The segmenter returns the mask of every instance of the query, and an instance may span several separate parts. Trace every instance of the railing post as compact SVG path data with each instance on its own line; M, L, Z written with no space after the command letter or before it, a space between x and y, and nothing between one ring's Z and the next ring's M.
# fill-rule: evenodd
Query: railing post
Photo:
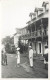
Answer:
M36 45L36 23L34 23L35 27L35 47L36 55L37 57Z
M43 50L42 56L44 54L44 50L43 41L43 30L42 32L42 52ZM41 31L43 29L43 25L42 20L41 18Z
M31 37L32 35L32 27L30 25L31 29ZM31 47L32 45L32 37L31 39Z

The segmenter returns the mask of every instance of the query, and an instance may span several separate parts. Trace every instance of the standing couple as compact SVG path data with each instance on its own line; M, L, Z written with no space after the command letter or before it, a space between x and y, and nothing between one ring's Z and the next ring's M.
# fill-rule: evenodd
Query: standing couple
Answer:
M30 67L33 68L33 50L31 46L29 46L29 59ZM17 67L21 66L20 65L20 48L18 46L17 50L16 54L17 52Z

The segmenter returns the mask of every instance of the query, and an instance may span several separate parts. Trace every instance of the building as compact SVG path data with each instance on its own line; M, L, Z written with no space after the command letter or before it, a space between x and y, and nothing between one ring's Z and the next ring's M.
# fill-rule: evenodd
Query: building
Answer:
M49 16L48 15L49 11L48 4L50 3L46 2L43 2L42 7L43 8L35 8L35 10L33 14L32 12L29 16L31 15L31 20L26 23L29 24L25 27L21 29L19 29L20 33L20 37L22 42L25 44L29 43L28 44L28 46L31 45L33 49L34 50L35 50L37 54L44 54L45 49L45 45L49 46L48 45L48 20ZM33 15L33 19L32 17Z
M19 41L20 38L21 42L21 43L26 44L28 40L26 40L22 37L25 36L27 33L27 27L23 28L19 28L21 29L16 28L16 33L14 35L14 43L15 47L18 47ZM26 42L25 43L25 41L26 41Z
M18 47L18 45L20 34L20 29L16 29L16 33L14 35L14 43L15 47Z

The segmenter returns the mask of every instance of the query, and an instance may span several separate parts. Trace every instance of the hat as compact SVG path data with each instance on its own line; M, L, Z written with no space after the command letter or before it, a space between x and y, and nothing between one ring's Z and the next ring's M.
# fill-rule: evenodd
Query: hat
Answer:
M31 48L31 46L28 47Z
M20 50L19 46L17 49L18 50Z

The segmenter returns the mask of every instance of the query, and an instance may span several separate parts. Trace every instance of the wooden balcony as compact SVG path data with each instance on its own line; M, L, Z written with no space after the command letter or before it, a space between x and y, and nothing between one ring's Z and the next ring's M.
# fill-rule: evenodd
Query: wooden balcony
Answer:
M48 34L48 30L46 28L44 31L44 36L47 36Z
M44 29L43 33L42 30L38 30L30 33L25 34L27 35L22 35L21 38L24 39L28 39L40 37L48 36L48 30L46 29Z
M42 33L41 35L41 30L37 30L36 35L36 37L41 37Z

